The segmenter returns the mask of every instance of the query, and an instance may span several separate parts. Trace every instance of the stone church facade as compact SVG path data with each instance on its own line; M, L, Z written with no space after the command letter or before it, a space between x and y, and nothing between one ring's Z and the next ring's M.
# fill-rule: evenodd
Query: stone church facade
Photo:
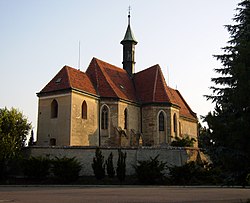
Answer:
M142 71L135 73L135 45L137 44L130 25L130 14L129 21L125 36L121 43L123 47L123 69L93 57L85 73L69 66L64 66L57 74L37 95L39 97L38 112L38 120L37 145L46 146L112 146L116 147L125 146L158 146L170 144L174 137L182 137L187 136L197 138L197 118L178 90L170 88L166 83L163 74L159 65L155 65Z

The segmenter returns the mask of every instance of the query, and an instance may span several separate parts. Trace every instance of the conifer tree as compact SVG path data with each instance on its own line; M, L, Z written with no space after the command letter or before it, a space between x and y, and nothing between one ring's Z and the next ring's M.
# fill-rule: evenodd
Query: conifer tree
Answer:
M224 53L220 55L215 55L215 58L222 63L222 67L214 70L221 76L211 79L216 85L210 88L213 90L213 95L207 96L208 99L215 103L215 108L213 112L208 113L204 120L208 123L211 139L211 147L210 154L215 164L219 165L228 178L229 176L234 183L239 183L243 184L247 173L250 173L250 0L243 0L238 5L233 25L225 25L230 35L230 39L227 46L223 48Z
M92 167L96 178L99 180L103 179L105 176L105 169L104 156L103 156L101 151L100 148L97 147L96 149L95 156L93 159Z
M113 153L111 152L107 160L106 159L107 174L110 178L113 178L115 174L115 170L113 164Z
M127 155L125 151L125 153L120 150L122 149L118 149L118 155L117 168L116 170L117 176L121 183L125 180L126 172L126 159Z

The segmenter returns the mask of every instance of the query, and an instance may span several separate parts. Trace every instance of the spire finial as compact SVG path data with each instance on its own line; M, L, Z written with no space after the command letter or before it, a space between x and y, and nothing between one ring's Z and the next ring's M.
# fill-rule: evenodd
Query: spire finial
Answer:
M130 25L130 18L131 6L129 6L128 9L128 25Z

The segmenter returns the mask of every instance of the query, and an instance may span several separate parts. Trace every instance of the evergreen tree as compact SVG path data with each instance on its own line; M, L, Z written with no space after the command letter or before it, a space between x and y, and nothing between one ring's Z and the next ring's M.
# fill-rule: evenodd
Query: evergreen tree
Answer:
M231 178L232 183L243 184L247 174L250 172L250 0L243 0L236 9L237 13L233 19L235 24L226 26L227 29L230 35L230 39L227 46L223 48L225 54L219 55L215 55L215 58L222 62L222 67L214 70L221 76L216 78L212 78L212 82L214 82L215 86L211 88L214 94L206 97L216 104L214 111L209 113L204 119L208 124L209 128L209 133L211 137L211 143L213 143L210 147L210 155L213 160L214 164L219 165L226 176Z
M126 172L126 159L127 155L125 151L125 153L120 150L122 149L118 149L118 155L117 168L116 170L117 176L121 183L125 180Z
M93 159L92 167L96 178L99 180L103 179L105 176L105 169L104 156L102 154L101 150L98 148L96 148L95 157Z
M33 146L34 144L34 133L32 129L31 132L30 138L28 144L28 146Z
M115 174L115 170L113 164L113 153L111 152L107 160L106 161L107 173L110 178L113 178Z

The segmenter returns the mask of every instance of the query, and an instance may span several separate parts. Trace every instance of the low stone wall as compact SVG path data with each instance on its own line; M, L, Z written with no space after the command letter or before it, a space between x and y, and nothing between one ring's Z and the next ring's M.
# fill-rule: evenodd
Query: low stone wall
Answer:
M195 148L187 148L167 147L163 148L149 147L140 147L138 148L121 148L122 151L127 153L126 166L126 174L131 175L135 173L133 166L140 160L146 160L150 159L150 157L154 158L155 156L159 155L158 160L166 162L170 165L175 165L180 166L188 162L193 160L200 159L200 153L199 149ZM27 157L32 156L36 157L40 156L52 158L57 157L64 157L62 156L71 157L76 157L77 160L81 162L82 166L82 171L81 169L80 175L89 176L94 176L93 171L91 165L93 162L93 158L95 154L96 147L60 147L56 146L52 147L46 147L35 146L24 149L24 155ZM113 162L115 167L116 167L118 156L118 148L109 148L101 147L102 154L103 154L106 160L111 152L113 153Z

